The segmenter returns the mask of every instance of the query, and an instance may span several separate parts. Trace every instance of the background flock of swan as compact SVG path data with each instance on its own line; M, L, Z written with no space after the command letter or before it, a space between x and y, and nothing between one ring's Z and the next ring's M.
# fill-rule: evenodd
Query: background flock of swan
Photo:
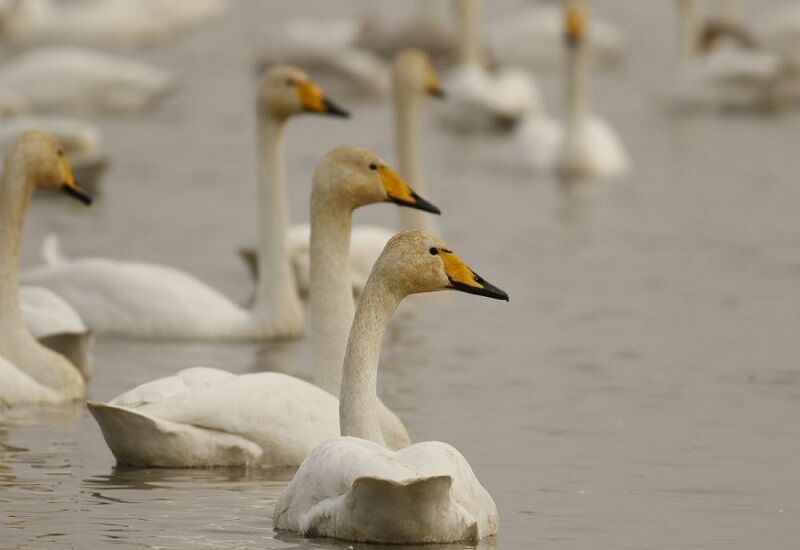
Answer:
M593 16L590 0L567 0L534 5L485 25L482 0L425 0L411 20L389 24L370 12L360 19L297 19L262 29L254 62L260 74L252 109L256 122L258 232L256 245L240 249L253 275L252 303L242 305L189 273L167 265L67 255L55 233L43 241L39 265L19 266L25 213L37 189L59 190L86 204L115 190L102 182L108 163L100 130L88 121L94 112L148 116L148 108L180 87L177 75L136 59L137 48L158 46L225 11L226 0L7 0L0 4L3 38L15 51L0 67L0 146L5 152L0 179L0 407L9 409L85 400L93 367L91 349L94 336L225 341L260 341L310 336L313 383L275 371L238 375L201 365L146 382L106 402L87 402L118 465L141 467L298 467L274 508L274 527L308 536L383 543L475 542L498 534L498 508L461 453L443 442L414 443L401 418L378 398L378 365L386 329L399 303L409 295L449 289L506 301L509 295L477 274L438 236L437 188L424 178L420 118L430 116L447 132L468 135L503 134L509 142L509 164L525 172L554 174L567 184L619 179L634 168L624 140L592 107L591 73L621 64L631 47L619 26ZM673 109L722 111L791 109L800 99L800 6L790 6L748 21L737 1L674 0L679 35L675 66L655 97ZM344 97L374 96L392 109L395 155L390 162L369 149L349 144L316 153L307 224L290 223L287 196L292 190L284 150L298 146L284 131L299 116L329 116L332 133L341 130L333 121L350 117L350 104L315 80L318 71ZM399 226L352 224L354 210L386 201L399 207ZM533 76L538 70L564 73L563 105L548 106Z

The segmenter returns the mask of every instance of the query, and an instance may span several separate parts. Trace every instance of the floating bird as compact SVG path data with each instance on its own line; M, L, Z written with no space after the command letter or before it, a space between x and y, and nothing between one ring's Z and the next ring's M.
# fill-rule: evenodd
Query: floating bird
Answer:
M508 301L507 294L478 276L439 239L423 231L409 231L392 238L377 261L360 300L348 341L344 364L340 408L341 437L324 442L312 451L278 499L273 516L275 529L298 532L305 536L328 537L365 542L420 544L482 539L497 533L498 517L494 501L478 480L464 457L452 446L439 442L418 443L397 451L388 449L380 429L376 395L377 377L382 343L389 319L402 299L410 294L452 289Z

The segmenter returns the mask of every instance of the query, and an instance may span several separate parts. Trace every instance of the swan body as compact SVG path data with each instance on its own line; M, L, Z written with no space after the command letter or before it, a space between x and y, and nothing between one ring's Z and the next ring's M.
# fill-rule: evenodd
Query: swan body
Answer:
M21 54L8 61L0 70L0 89L5 89L23 96L35 111L78 111L89 112L95 110L122 112L141 109L152 103L172 87L173 78L171 73L151 65L81 48L62 46L43 48ZM58 81L57 87L51 84Z
M79 369L86 379L90 378L92 365L91 350L93 336L91 332L75 311L68 303L47 289L23 285L20 289L20 307L24 324L35 338L49 348L64 356Z
M41 291L27 289L21 296L18 280L20 236L26 211L36 187L60 189L87 204L92 201L75 183L69 163L55 138L42 131L27 131L15 139L6 150L0 180L0 405L7 407L26 404L61 403L83 399L86 391L87 365L77 366L64 356L42 345L26 325L26 321L33 324L39 336L45 337L52 336L54 330L82 329L80 320L70 316L61 303L56 307L53 297Z
M291 67L275 67L265 75L259 87L259 144L265 150L258 194L260 209L260 273L270 273L270 278L259 280L255 302L251 308L242 307L190 274L167 266L141 262L126 262L102 258L68 259L59 254L51 255L44 265L25 271L25 281L52 289L69 302L95 331L147 338L180 338L248 340L299 336L303 331L303 314L286 252L285 233L286 221L285 186L283 171L282 132L288 117L308 111L323 113L342 113L301 70Z
M532 76L525 71L511 67L500 67L490 72L484 68L484 48L479 27L482 5L480 0L460 0L462 20L460 64L449 72L443 80L449 96L439 111L442 121L453 129L464 132L506 129L528 113L540 111L542 102L538 88Z
M344 363L340 407L341 437L324 442L307 457L276 503L273 516L276 529L294 531L310 537L329 537L364 542L421 544L476 540L497 534L498 517L495 503L476 477L465 458L452 446L438 442L418 443L397 451L387 449L378 424L375 390L383 336L392 313L406 295L445 289L458 289L499 299L508 299L507 295L475 274L437 238L423 231L410 231L393 237L376 263L361 297L350 334Z
M84 0L80 2L62 2L50 0L16 0L3 16L3 37L16 46L28 46L38 44L67 43L106 47L125 47L148 46L163 43L180 32L218 15L225 9L226 3L222 0L118 0Z
M312 196L311 256L314 262L312 266L311 304L314 352L314 384L281 374L263 373L238 376L217 369L199 368L185 370L176 375L147 383L105 404L90 404L91 409L118 463L148 466L195 467L228 465L297 466L312 448L338 434L338 386L347 328L352 320L353 300L347 262L347 247L352 211L357 206L388 200L405 201L409 205L426 205L374 154L358 147L341 146L324 157L315 171ZM399 418L380 403L378 413L381 433L393 448L405 447L409 442L408 433Z
M98 193L103 175L108 165L108 156L103 150L101 133L98 127L87 122L72 118L53 116L22 116L14 118L0 120L0 149L5 149L14 137L26 130L35 128L46 131L55 137L61 145L64 151L72 161L72 166L76 179L87 192L93 195Z
M556 69L563 65L563 18L560 7L555 5L542 5L514 11L490 24L488 28L489 42L495 55L505 63L538 68ZM594 20L589 40L593 57L600 66L611 66L623 60L627 52L627 43L623 31L608 21Z

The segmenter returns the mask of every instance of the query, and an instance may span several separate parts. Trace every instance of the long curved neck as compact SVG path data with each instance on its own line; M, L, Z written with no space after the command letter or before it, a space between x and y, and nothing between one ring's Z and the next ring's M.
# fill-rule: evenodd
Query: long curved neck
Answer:
M373 441L385 446L385 442L381 431L377 393L377 375L381 350L384 336L389 320L403 297L382 284L382 277L371 276L366 285L360 299L348 340L344 362L340 402L340 419L341 435L357 437Z
M293 316L302 315L302 309L291 266L289 261L286 237L289 218L286 194L285 169L285 158L283 134L285 122L268 115L261 114L258 118L259 168L258 202L259 208L258 278L253 309L255 314L271 318L279 318L285 315Z
M395 85L394 106L397 157L400 174L409 185L413 189L425 198L429 198L428 190L420 171L419 132L419 108L421 99L418 94L406 90L401 86ZM424 229L438 235L438 229L432 216L418 209L406 208L399 208L401 230Z
M310 301L313 354L313 371L315 385L338 397L341 378L341 369L349 330L355 310L349 261L352 209L346 205L327 198L315 188L311 193L310 278Z
M34 191L34 186L26 180L26 174L21 162L16 161L13 156L7 156L4 169L0 181L0 333L5 334L13 333L19 327L23 326L19 302L18 272L19 268L20 238L24 223L24 217Z
M680 57L679 59L680 63L685 63L691 60L696 54L698 37L697 0L678 0L679 4L680 28Z
M483 65L483 46L480 23L482 16L482 0L460 0L459 8L461 13L462 22L460 46L460 61L462 65Z

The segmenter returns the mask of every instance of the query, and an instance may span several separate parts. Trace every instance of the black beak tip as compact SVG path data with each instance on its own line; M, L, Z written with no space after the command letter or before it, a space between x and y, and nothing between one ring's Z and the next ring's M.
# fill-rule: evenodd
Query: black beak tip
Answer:
M444 100L448 97L446 91L441 88L436 87L438 88L433 88L429 90L429 95L436 98L440 100Z
M325 109L325 114L326 114L343 118L350 118L350 112L342 108L338 105L330 100L326 98L324 101Z
M76 199L82 203L87 206L91 205L93 198L84 191L78 187L73 187L63 183L62 187L63 191L72 197Z
M413 196L415 200L414 204L408 206L437 215L441 215L441 210L435 205L424 199L420 197L414 193Z

